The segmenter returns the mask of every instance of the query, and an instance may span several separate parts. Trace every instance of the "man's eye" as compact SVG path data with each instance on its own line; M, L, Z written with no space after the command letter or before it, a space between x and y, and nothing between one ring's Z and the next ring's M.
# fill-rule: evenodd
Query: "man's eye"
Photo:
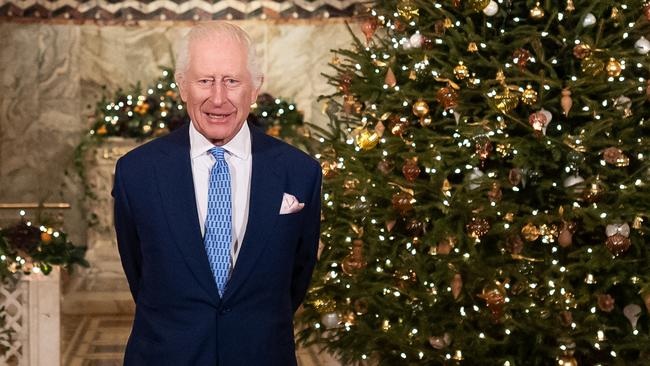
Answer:
M238 83L239 82L235 79L225 79L225 84L228 85L234 85Z
M199 81L198 79L198 84L203 85L208 85L212 83L212 80L210 79L200 79Z

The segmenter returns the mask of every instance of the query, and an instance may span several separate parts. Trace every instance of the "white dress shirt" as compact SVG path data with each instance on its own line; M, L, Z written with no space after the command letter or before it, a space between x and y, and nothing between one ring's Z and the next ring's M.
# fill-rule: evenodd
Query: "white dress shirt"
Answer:
M244 236L248 218L251 174L252 166L250 129L245 121L240 130L231 141L222 146L226 150L224 156L230 171L231 181L231 190L233 222L233 241L231 245L231 269L235 265ZM205 221L207 216L208 194L210 172L215 162L215 158L207 151L215 146L204 136L197 131L192 123L190 123L189 130L191 162L197 209L202 236L205 236Z

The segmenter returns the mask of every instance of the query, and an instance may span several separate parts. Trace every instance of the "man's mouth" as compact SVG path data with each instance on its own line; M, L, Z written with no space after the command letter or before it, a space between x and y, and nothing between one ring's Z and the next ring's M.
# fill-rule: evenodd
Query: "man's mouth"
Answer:
M205 113L205 114L210 120L219 121L223 120L232 114L233 113Z

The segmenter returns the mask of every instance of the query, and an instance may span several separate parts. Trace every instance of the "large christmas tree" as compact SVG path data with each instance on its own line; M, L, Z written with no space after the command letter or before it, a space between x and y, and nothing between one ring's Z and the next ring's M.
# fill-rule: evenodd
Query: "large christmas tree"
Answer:
M326 99L332 125L320 157L325 177L321 257L302 317L304 342L320 342L339 355L346 366L367 361L384 365L650 365L650 251L647 244L650 206L649 71L650 6L639 0L603 1L378 0L360 25L366 39L358 39L350 50L339 50L333 60L330 81L339 91Z

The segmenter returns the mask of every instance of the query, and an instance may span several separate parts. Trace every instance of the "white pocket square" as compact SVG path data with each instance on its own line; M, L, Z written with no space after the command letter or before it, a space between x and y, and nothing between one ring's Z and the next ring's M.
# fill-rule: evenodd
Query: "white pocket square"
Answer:
M296 197L288 193L284 193L282 202L279 214L281 215L294 213L299 211L304 208L305 203L300 203Z

